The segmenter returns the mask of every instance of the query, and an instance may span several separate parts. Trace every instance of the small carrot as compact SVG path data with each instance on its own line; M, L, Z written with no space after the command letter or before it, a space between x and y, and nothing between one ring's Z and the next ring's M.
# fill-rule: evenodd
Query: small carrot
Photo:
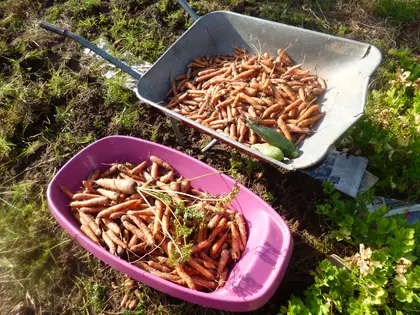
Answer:
M155 240L152 233L149 229L147 225L138 217L133 215L128 215L128 216L137 226L142 232L144 236L143 240L150 246L153 247L156 245Z
M238 260L240 257L240 250L239 246L240 238L238 230L236 226L233 222L229 222L228 224L231 230L232 236L232 242L231 255L233 260Z
M98 217L101 218L105 218L109 217L112 213L119 212L125 209L128 209L129 207L138 203L138 200L130 200L110 207L98 213Z
M134 180L126 179L116 179L106 178L102 178L95 181L100 186L106 189L118 191L122 193L128 194L132 194L136 192L135 188L136 188L137 184Z
M155 215L156 207L154 206L151 207L146 209L138 210L130 210L126 213L129 215L133 215L148 216L153 216Z
M80 228L82 232L94 242L98 244L100 244L98 239L94 232L92 230L88 225L84 225L82 224Z
M204 252L200 252L200 257L204 260L216 266L217 264L217 262L211 258Z
M130 248L136 245L137 245L140 240L136 235L132 235L132 236L129 241L128 243L128 247Z
M92 183L92 182L88 180L89 181L84 181L86 180L82 181L83 186L91 193L93 194L97 194L98 193L96 189L93 188Z
M80 213L81 212L88 213L98 213L104 210L106 208L104 207L83 207L79 208Z
M136 307L139 301L137 299L133 299L131 300L127 303L128 307L126 307L130 310L134 310Z
M147 164L147 161L144 161L142 162L132 169L130 170L131 174L135 175L140 174L143 169L144 169Z
M82 225L86 225L90 227L96 236L100 236L102 232L98 225L96 223L92 216L83 212L81 212L79 213L80 217L80 220L82 224Z
M147 246L147 243L145 242L141 242L143 243L132 245L134 246L129 247L131 252L138 253L145 253L145 250Z
M203 241L196 245L192 248L191 252L194 253L198 252L210 246L212 242L211 240L207 239Z
M157 181L156 184L159 188L165 192L168 196L170 196L175 204L178 204L183 201L182 200L176 192L172 190L169 186L159 181Z
M183 180L180 185L180 188L181 192L186 193L187 193L191 185L191 182L188 180Z
M129 301L129 297L128 293L126 293L123 298L120 304L120 305L122 308L126 308L127 304Z
M292 132L297 133L301 133L306 134L310 132L310 129L306 127L299 127L295 125L289 124L288 123L287 128Z
M222 218L219 222L217 226L212 232L209 237L210 240L214 239L217 235L218 235L225 229L227 224L227 220L226 218Z
M119 197L120 197L119 193L118 193L114 191L104 189L100 188L98 188L97 191L99 193L103 196L104 196L112 200L117 201L118 201Z
M214 280L214 276L213 275L210 271L206 269L197 262L194 258L190 258L187 262L191 267L197 271L206 278L210 280Z
M210 289L212 290L217 289L217 283L213 281L206 280L202 278L200 278L196 276L191 276L192 280L196 286L203 287L206 289Z
M117 235L111 230L107 230L109 231L106 231L107 236L111 239L113 243L114 243L118 246L122 247L123 249L127 249L127 245L119 239Z
M158 172L159 174L159 166L158 164L153 162L152 164L150 173L153 179L157 179L159 177Z
M170 207L167 206L163 214L162 221L162 230L165 235L169 233L169 229L170 219L171 210Z
M299 127L299 123L304 120L308 118L314 113L319 111L320 110L320 106L318 105L314 105L310 107L298 118L297 122ZM303 125L302 127L304 127Z
M304 127L313 125L316 122L320 119L325 115L325 113L322 113L315 115L307 119L300 121L298 124L299 127Z
M228 235L228 233L225 233L220 237L218 241L216 241L214 245L212 247L210 251L210 257L213 259L215 259L219 253L222 247L222 246L226 239Z
M107 218L103 218L102 220L105 225L106 225L108 229L112 230L115 234L120 235L121 235L121 230L117 223L113 222L111 219Z
M218 287L223 287L225 285L228 275L228 270L226 267L222 272L219 277Z
M217 213L216 214L209 222L207 226L208 228L212 229L216 228L216 227L219 223L219 222L224 216L225 209L223 208L222 207L222 211Z
M186 273L185 272L183 266L176 266L175 269L180 278L185 281L189 288L194 290L196 289L195 285L190 276Z
M290 104L284 109L284 113L286 113L292 110L300 105L303 101L303 100L299 98L300 99L297 99Z
M168 173L160 177L159 181L161 181L163 183L167 184L174 180L174 178L175 172L173 171L169 171Z
M262 116L262 118L270 117L269 116L270 114L279 110L283 108L283 106L284 105L276 103L278 104L275 104L267 108L264 112Z
M277 124L280 129L286 138L291 141L292 139L292 137L288 129L286 124L280 116L277 120Z
M223 249L225 250L222 250L219 261L217 271L217 276L219 276L220 277L227 264L229 259L230 259L231 254L230 254L229 250Z
M245 247L247 243L247 234L245 222L243 215L241 213L237 212L235 215L235 221L238 226L240 238L242 245Z
M147 264L143 262L136 262L135 264L142 269L154 275L166 280L176 283L180 283L181 279L184 279L181 277L175 276L170 274L159 271L151 267ZM192 287L195 288L195 287L196 286Z
M148 261L147 264L153 268L157 270L162 272L169 273L173 270L172 269L165 266L159 263L152 261Z
M109 219L114 220L122 217L122 216L127 214L128 210L129 209L123 209L123 210L116 212L115 212L110 215L109 214ZM83 209L82 207L81 209Z
M70 198L71 199L73 199L74 194L68 189L63 185L60 185L60 187L64 194Z
M97 194L87 193L74 193L73 196L72 200L74 201L78 201L89 200L96 198L101 197L101 196Z
M153 235L155 235L159 233L162 219L163 217L163 202L157 199L155 201L155 207L156 207L154 223L153 230ZM167 225L166 230L168 227ZM167 223L169 223L168 221ZM169 214L168 215L169 217Z

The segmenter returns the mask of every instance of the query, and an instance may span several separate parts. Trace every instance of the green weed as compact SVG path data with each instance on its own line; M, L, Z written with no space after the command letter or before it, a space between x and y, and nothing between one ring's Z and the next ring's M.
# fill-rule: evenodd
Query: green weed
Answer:
M133 92L123 86L126 79L126 75L114 75L112 78L104 80L103 88L104 92L104 99L106 104L121 104L127 107L131 105L130 100L133 96Z
M12 149L13 145L13 143L9 142L6 137L2 136L0 136L0 160L7 158Z
M131 130L133 129L136 122L138 121L139 117L138 111L135 107L129 106L130 107L125 107L122 112L119 113L113 120L114 123L118 126L120 126L126 130Z
M59 7L60 6L54 5L46 10L46 19L47 21L52 23L57 22L57 21L60 17L61 11Z
M385 18L389 18L396 22L409 22L417 20L420 14L420 2L416 0L413 1L409 0L378 0L376 4L376 13L380 16Z

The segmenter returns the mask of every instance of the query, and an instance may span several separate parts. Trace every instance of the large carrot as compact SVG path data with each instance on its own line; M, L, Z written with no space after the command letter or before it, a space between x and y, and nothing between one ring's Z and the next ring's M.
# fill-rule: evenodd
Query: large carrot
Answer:
M162 272L169 273L173 270L172 269L165 266L159 263L152 261L147 261L148 265L157 270Z
M292 141L292 137L285 122L284 121L280 116L277 120L277 124L280 129L284 135L288 140Z
M320 106L318 105L314 105L310 107L298 118L297 122L298 124L302 121L308 118L314 113L319 111L320 110Z
M221 250L222 246L226 239L228 235L228 233L225 233L220 237L218 241L216 241L214 245L212 247L210 251L210 256L213 260L214 259L217 257Z
M190 265L190 266L206 278L210 280L214 280L214 276L213 275L210 271L206 269L198 263L195 259L191 258L186 263Z
M134 180L126 179L116 179L106 178L102 178L95 181L100 186L106 189L118 191L125 194L132 194L136 192L135 188L136 188L137 184Z
M102 220L105 225L106 225L108 229L112 230L115 234L120 235L121 235L121 230L117 223L113 222L111 219L107 218L103 218Z
M101 218L106 218L110 216L112 214L116 212L119 212L125 209L129 209L131 205L132 206L138 203L138 200L130 200L124 202L108 208L98 213L98 217Z
M142 269L154 275L166 280L176 283L180 283L181 279L184 279L181 277L175 276L168 273L165 273L157 270L153 268L146 263L139 261L140 262L136 262L135 264Z
M122 241L118 238L118 236L111 230L107 230L109 231L106 231L107 236L111 239L113 243L114 243L118 246L122 247L123 249L127 249L127 245Z

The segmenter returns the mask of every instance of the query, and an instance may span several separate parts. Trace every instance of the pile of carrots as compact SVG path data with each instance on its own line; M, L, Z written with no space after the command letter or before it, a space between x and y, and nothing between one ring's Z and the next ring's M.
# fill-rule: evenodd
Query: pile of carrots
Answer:
M150 156L148 161L144 161L137 165L113 163L106 171L95 170L82 184L81 188L74 193L62 185L61 190L71 199L70 205L73 215L81 225L81 231L93 241L104 248L144 270L163 279L197 290L214 290L224 285L228 275L228 267L239 259L247 243L247 233L244 218L241 213L229 208L230 201L235 197L233 192L223 197L215 197L191 187L191 180L181 177L170 164L155 156Z
M244 49L235 46L235 54L196 58L188 67L187 73L176 78L170 77L171 83L171 88L167 94L169 101L166 107L191 119L201 124L224 134L232 139L248 146L266 142L246 126L245 120L251 120L261 125L271 127L281 133L296 145L303 141L310 132L312 126L325 114L320 112L320 107L317 103L318 97L325 92L327 87L324 79L301 69L301 64L294 65L284 50L278 49L276 58L267 53L256 56L248 55Z

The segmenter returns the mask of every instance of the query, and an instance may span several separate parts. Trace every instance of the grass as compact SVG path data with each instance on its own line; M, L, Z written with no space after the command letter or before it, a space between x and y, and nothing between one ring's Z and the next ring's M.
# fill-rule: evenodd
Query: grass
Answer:
M159 113L139 103L131 91L122 85L127 76L119 74L110 79L104 79L102 64L83 54L80 46L39 29L37 22L42 19L64 26L94 41L103 38L110 44L112 53L130 63L146 60L153 63L193 22L175 0L145 1L100 0L24 1L4 1L0 3L0 270L3 278L0 283L1 313L8 314L15 305L23 303L38 312L99 314L104 310L116 313L121 312L119 304L123 294L122 276L84 251L61 230L47 208L45 194L48 181L68 159L86 145L104 136L118 133L138 136L171 146L177 147L170 127ZM345 148L352 153L368 156L370 170L380 178L376 193L418 202L420 161L418 86L406 86L410 81L414 84L419 62L416 56L420 42L412 28L419 13L418 1L359 0L337 1L320 0L316 1L193 0L189 2L200 16L215 10L225 9L380 45L384 53L384 61L372 82L365 117L346 134ZM327 253L342 253L336 245L321 235L317 217L313 214L315 202L321 197L314 187L312 207L301 209L299 215L290 206L306 202L300 195L301 186L314 184L306 179L290 174L283 174L232 151L218 150L203 154L199 153L203 137L183 129L187 136L188 149L180 149L228 172L234 178L251 188L289 220L295 240L294 268L289 278L301 283L287 282L287 290L271 300L271 305L258 312L262 314L277 314L282 304L286 305L291 290L297 294L303 293L306 269L311 268ZM143 301L132 314L193 314L214 312L170 297L143 285L139 285ZM409 69L411 78L403 79Z

